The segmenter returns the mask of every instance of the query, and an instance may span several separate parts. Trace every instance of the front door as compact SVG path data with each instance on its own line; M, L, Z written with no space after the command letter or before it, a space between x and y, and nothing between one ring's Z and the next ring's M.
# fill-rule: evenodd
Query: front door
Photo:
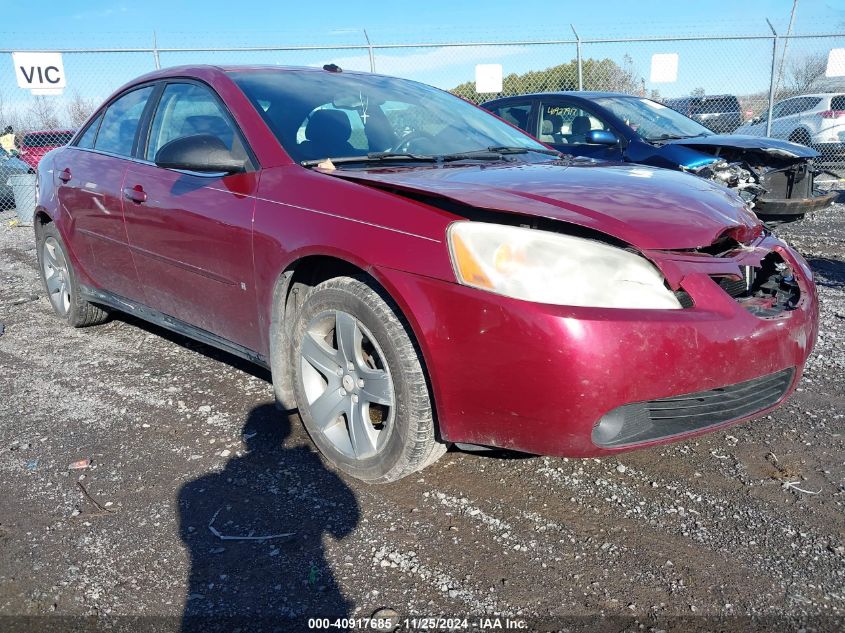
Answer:
M539 139L564 153L606 160L623 161L623 154L621 145L594 144L589 142L587 135L591 130L603 130L616 133L608 124L595 114L572 102L564 100L555 100L541 104L539 121L540 129Z
M149 162L135 162L128 168L124 182L127 197L124 204L128 241L150 307L253 350L260 345L252 250L252 225L258 174L252 166L244 173L228 175L191 173L157 167L154 162L157 150L170 141L187 135L208 134L216 136L234 153L248 157L244 141L233 121L209 87L197 83L180 82L166 84L151 120L148 143L139 150L139 157Z

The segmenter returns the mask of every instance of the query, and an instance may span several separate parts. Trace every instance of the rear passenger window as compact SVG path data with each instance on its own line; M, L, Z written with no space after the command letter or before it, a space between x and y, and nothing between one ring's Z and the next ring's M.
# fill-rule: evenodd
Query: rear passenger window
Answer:
M531 109L531 104L514 104L492 107L492 112L512 124L527 132L532 133L529 129L529 117Z
M100 123L104 115L100 114L86 129L76 144L77 147L87 149L91 149L94 147L94 143Z
M841 111L845 110L845 95L839 95L831 98L831 109Z
M131 156L135 137L144 108L153 90L151 85L128 93L120 97L109 106L103 117L96 139L94 149L123 156Z
M815 97L807 97L802 104L801 110L802 112L810 110L817 107L821 101L821 98Z

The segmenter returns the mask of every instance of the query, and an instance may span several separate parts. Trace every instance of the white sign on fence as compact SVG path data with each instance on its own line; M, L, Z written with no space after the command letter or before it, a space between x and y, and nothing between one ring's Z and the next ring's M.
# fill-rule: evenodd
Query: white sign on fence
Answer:
M678 69L678 54L674 53L665 53L661 54L656 54L652 55L650 78L651 83L671 83L677 81Z
M21 88L31 90L33 94L60 94L66 83L61 53L37 52L13 52L12 58L18 85Z
M503 86L503 69L501 64L477 64L475 69L476 93L498 93L502 92Z
M825 73L827 77L840 77L845 76L845 49L841 48L835 48L830 50Z

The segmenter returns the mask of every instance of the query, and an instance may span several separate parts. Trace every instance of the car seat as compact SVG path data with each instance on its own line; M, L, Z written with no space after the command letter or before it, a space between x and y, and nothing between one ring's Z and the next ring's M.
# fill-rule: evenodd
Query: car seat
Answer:
M312 112L305 129L305 141L298 145L306 159L314 159L357 155L356 151L349 142L352 130L350 121L346 113L340 110L323 109Z

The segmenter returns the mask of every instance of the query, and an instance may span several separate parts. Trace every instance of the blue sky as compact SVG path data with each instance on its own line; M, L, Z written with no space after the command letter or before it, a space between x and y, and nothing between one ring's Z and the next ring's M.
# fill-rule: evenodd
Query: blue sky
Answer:
M719 3L676 0L603 0L585 1L489 0L482 1L432 0L410 2L395 0L323 0L319 2L238 2L214 0L147 0L142 3L96 0L62 3L40 0L4 3L4 26L28 37L15 39L25 43L84 45L88 43L103 45L148 43L154 29L165 44L240 43L242 33L260 34L262 41L274 31L293 43L316 41L323 43L360 42L356 29L367 28L375 42L399 42L439 40L469 36L486 39L546 38L571 35L569 23L575 23L583 37L599 37L611 33L676 34L768 32L763 19L768 16L779 29L785 32L792 0L747 0ZM845 25L845 2L830 0L799 0L795 31L805 32ZM9 46L10 32L3 37L3 46Z
M36 49L150 46L155 30L160 47L200 47L282 45L361 45L365 27L374 44L463 41L492 42L487 46L472 48L399 49L376 51L377 71L414 78L446 88L473 78L476 63L501 63L506 73L546 68L575 58L575 46L507 47L495 44L510 40L571 39L570 23L574 23L582 38L634 36L768 34L767 16L781 33L785 32L793 0L744 0L737 2L610 0L541 2L534 0L443 1L323 0L316 2L260 2L153 0L135 3L94 0L62 3L41 1L15 2L6 0L0 38L3 49ZM619 62L628 54L636 71L646 79L646 89L658 88L662 96L681 96L700 86L708 92L749 92L765 88L771 60L771 41L611 44L584 46L584 57L609 57ZM151 54L65 55L69 88L97 101L126 80L153 68ZM369 68L365 51L337 49L317 52L227 53L222 52L166 53L161 56L163 66L184 63L268 63L313 65L334 61L347 68ZM795 33L845 32L845 0L799 0L794 29ZM652 86L647 80L652 53L677 52L680 57L678 82ZM845 47L845 37L823 41L795 40L789 54L798 56L827 51L831 46ZM0 61L0 94L9 102L29 95L7 94L15 87L10 55L3 53L10 61Z

